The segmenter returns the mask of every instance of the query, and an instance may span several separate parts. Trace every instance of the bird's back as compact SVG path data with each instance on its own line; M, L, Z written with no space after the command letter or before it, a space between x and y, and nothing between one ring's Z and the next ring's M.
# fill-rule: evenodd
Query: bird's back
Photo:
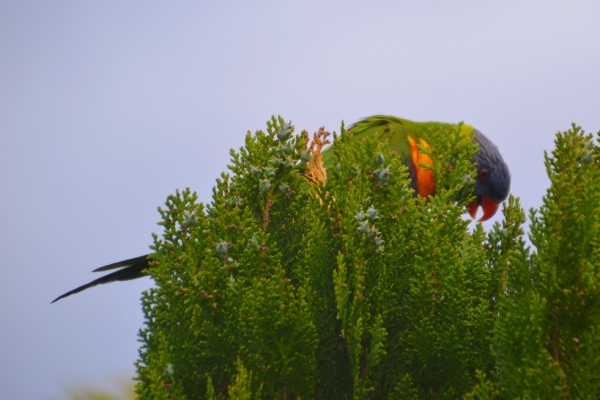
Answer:
M409 137L415 142L419 143L427 130L433 129L448 128L454 126L453 124L438 122L416 122L394 116L376 115L361 120L349 127L347 131L351 133L350 140L356 141L361 140L366 137L374 138L379 141L388 141L389 149L397 153L404 165L409 165L412 159L413 155L411 151L412 146ZM333 160L333 145L323 152L323 161L325 168L329 167ZM465 134L472 135L473 129L470 125L463 125L461 132Z

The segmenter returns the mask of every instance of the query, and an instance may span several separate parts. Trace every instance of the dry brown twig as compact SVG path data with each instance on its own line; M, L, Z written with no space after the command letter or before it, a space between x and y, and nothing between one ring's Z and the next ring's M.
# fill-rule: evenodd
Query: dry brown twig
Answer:
M331 143L327 138L331 135L324 127L320 127L318 132L314 133L312 142L310 144L309 148L313 156L312 157L308 164L308 170L305 176L308 181L311 185L324 185L327 179L327 173L322 161L322 150L327 144Z

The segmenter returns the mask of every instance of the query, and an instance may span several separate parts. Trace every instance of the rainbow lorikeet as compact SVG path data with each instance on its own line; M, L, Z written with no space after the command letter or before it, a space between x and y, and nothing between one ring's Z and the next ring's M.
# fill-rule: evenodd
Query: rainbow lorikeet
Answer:
M415 191L415 195L425 197L435 194L435 183L432 171L424 168L420 165L432 164L431 158L419 151L418 146L431 147L423 139L423 133L430 128L448 128L454 125L440 122L415 122L397 117L378 115L363 119L349 127L353 140L359 140L364 137L376 137L382 140L387 140L390 149L398 154L404 164L409 167L411 186ZM480 206L483 210L483 215L478 221L486 221L496 213L500 203L508 197L511 179L509 170L498 149L486 136L472 126L463 124L461 128L462 134L471 136L479 146L479 152L472 158L477 170L473 194L476 198L468 205L469 213L474 219ZM53 302L99 284L136 279L145 276L143 271L149 267L147 255L138 257L103 266L92 272L98 272L118 269L118 270L72 290L56 298ZM322 152L323 165L327 168L331 165L333 157L333 146Z
M396 152L404 164L408 166L412 182L411 187L415 190L415 194L424 197L435 194L435 184L433 171L423 168L418 164L431 165L433 162L429 156L419 152L418 145L425 147L430 147L428 143L423 140L423 133L432 128L451 128L453 124L437 122L416 122L392 116L375 115L364 119L347 128L352 133L351 140L359 140L365 137L375 137L382 141L387 139L390 150ZM461 134L472 137L479 147L479 151L472 160L476 164L477 173L474 191L475 199L468 206L470 215L475 218L480 205L484 212L479 221L486 221L495 214L501 202L508 197L511 179L509 170L498 149L486 136L476 129L469 125L463 124L461 128ZM325 168L329 167L332 162L333 146L323 151L322 157Z

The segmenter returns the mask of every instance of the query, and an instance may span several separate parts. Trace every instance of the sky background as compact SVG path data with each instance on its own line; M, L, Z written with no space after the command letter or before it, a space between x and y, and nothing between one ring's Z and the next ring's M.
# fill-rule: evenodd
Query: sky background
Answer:
M142 291L152 285L151 279L100 286L50 305L53 298L96 277L89 272L96 267L149 252L152 232L159 232L157 208L177 189L192 188L207 203L216 177L227 167L230 148L239 148L247 131L261 129L273 113L312 133L321 126L338 131L342 119L348 123L373 114L391 114L418 121L468 122L496 142L512 172L512 193L520 197L524 208L539 207L548 184L542 152L553 149L554 134L576 122L589 132L600 131L600 1L478 2L474 1L364 2L230 2L4 1L0 1L0 399L55 399L64 397L64 388L83 383L109 388L119 378L133 376L138 347L137 333L143 322L139 299ZM483 225L488 230L497 218Z

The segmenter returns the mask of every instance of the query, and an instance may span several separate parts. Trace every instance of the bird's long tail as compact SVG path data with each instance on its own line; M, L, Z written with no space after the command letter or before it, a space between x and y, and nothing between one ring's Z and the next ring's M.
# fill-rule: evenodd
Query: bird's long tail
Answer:
M97 285L118 281L125 281L140 278L146 275L142 272L148 268L148 255L144 255L142 256L125 260L107 265L96 269L92 272L100 272L120 268L120 269L107 275L101 277L61 295L52 301L52 303L76 293Z

